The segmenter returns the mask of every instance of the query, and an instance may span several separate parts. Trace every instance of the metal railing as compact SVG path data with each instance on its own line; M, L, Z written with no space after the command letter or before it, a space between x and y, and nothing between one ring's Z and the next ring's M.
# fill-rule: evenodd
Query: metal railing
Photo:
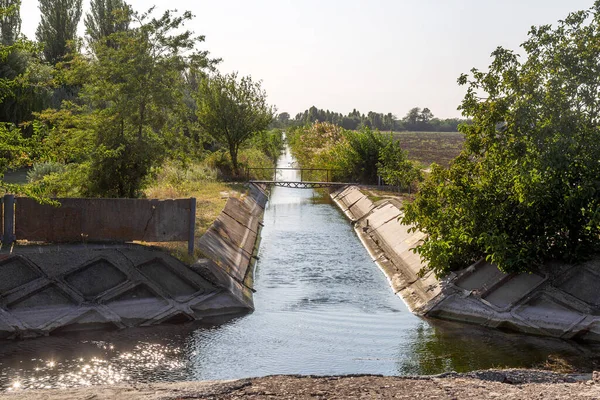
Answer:
M313 168L276 167L250 167L246 169L246 179L250 181L251 176L257 176L252 174L253 171L273 171L273 174L271 174L271 179L277 180L277 171L300 171L300 182L303 182L307 174L308 173L321 172L325 173L321 176L326 179L319 179L320 181L325 182L330 182L333 177L334 172L339 172L344 170L340 169ZM261 176L262 179L264 176Z

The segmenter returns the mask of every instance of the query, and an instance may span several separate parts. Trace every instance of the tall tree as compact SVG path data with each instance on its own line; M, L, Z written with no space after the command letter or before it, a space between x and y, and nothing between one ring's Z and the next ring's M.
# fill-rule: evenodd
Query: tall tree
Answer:
M41 15L41 20L36 31L36 37L39 42L43 43L44 47L43 53L46 60L53 65L61 61L68 51L67 42L76 39L77 27L82 15L82 0L39 0L39 7Z
M433 120L434 116L430 109L426 107L421 111L420 120L425 123L428 123L432 118Z
M128 30L131 19L131 9L129 5L122 0L92 0L90 6L90 12L86 14L85 21L84 21L89 42L93 43L109 36L114 33ZM114 43L108 43L109 46L114 46Z
M209 78L204 79L200 86L198 94L198 121L201 127L223 145L228 148L235 173L239 172L238 153L240 146L255 133L266 129L271 122L275 111L274 107L267 104L267 97L259 82L254 82L249 76L238 79L237 73L223 75L217 74Z
M213 66L214 60L208 59L207 52L195 48L204 39L183 28L192 18L190 11L180 15L168 10L159 18L152 18L151 13L133 16L137 25L128 31L112 33L108 38L116 45L111 47L104 41L96 42L92 47L95 57L90 60L83 59L83 55L76 56L71 69L73 75L88 77L78 96L82 99L81 106L65 103L63 109L57 112L47 112L42 115L47 124L55 128L49 132L51 142L60 144L66 143L70 146L65 153L69 157L76 153L79 157L82 194L90 196L123 197L138 197L151 170L159 165L170 152L176 151L183 138L183 125L188 111L184 96L186 83L184 72Z
M9 46L13 44L20 34L21 25L20 10L20 0L0 0L0 9L6 10L0 17L0 23L1 45Z
M31 111L38 111L48 106L50 97L51 68L40 61L37 55L40 49L33 43L19 36L20 25L19 10L20 2L12 0L0 0L0 19L2 38L0 45L0 122L9 122L16 125L31 119Z
M466 137L464 152L446 169L435 166L415 201L405 206L404 222L428 234L416 249L438 276L462 267L484 257L506 271L530 271L548 260L557 259L571 262L584 259L600 250L600 99L600 0L591 9L573 13L553 27L549 25L531 28L528 39L522 45L526 57L501 47L492 52L492 63L487 71L472 70L472 74L459 77L459 84L467 85L467 92L461 106L464 116L473 117L473 124L459 127Z
M420 118L421 113L421 109L419 107L415 107L410 110L409 111L404 118L405 122L411 125L416 125Z

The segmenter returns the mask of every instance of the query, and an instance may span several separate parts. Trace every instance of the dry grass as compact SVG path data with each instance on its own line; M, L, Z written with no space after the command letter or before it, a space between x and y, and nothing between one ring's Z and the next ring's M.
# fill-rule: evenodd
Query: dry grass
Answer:
M246 193L247 189L244 184L234 183L227 183L214 181L186 180L175 182L170 181L170 179L159 176L155 184L145 190L145 194L147 198L161 199L196 198L196 222L195 237L197 242L201 236L205 233L221 212L226 204L228 197L239 197ZM202 256L201 252L196 247L194 256L187 255L187 242L172 242L170 243L145 243L147 244L154 245L163 249L184 262L190 264Z
M401 147L408 152L409 159L417 162L426 168L433 162L443 166L448 166L451 160L458 156L463 147L464 142L464 138L462 134L458 132L396 132L392 135L399 141Z

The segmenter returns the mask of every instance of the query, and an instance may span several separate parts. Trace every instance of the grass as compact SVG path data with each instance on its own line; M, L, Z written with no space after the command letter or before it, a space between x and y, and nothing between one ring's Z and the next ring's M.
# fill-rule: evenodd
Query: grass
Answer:
M189 179L189 171L203 167L195 165L180 168L170 165L168 173L159 174L155 183L146 189L144 193L147 198L161 199L196 198L196 222L195 237L196 241L195 254L191 257L187 252L187 242L155 243L144 243L159 247L186 263L191 264L197 259L203 256L197 247L197 242L213 223L224 208L229 197L242 197L247 191L245 184L218 182L205 177L201 179ZM186 179L177 179L177 176L185 176Z
M393 135L395 139L399 141L401 147L408 152L409 159L418 163L427 168L433 162L443 166L448 166L451 160L458 156L463 147L464 142L464 138L462 134L458 132L394 132Z

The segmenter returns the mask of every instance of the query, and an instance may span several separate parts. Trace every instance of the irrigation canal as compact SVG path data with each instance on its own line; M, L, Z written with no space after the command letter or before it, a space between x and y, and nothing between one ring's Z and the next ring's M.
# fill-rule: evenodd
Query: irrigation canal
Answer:
M255 312L218 326L178 325L110 332L81 333L16 342L0 341L0 389L48 388L133 382L225 379L251 377L273 374L377 374L392 375L433 374L449 371L464 371L496 367L534 367L550 360L565 358L578 365L590 368L597 348L580 346L574 343L499 332L473 326L422 320L410 313L400 299L392 293L385 278L359 241L350 224L327 196L314 191L274 187L267 210L255 278ZM289 166L293 161L288 153L279 160L279 166ZM279 179L294 180L295 176L283 176Z

